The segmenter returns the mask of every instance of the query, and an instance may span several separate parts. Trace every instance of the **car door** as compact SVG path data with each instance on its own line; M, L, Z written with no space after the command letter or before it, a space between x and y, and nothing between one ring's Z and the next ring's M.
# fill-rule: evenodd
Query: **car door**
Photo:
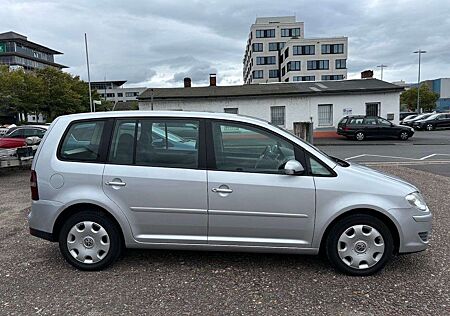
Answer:
M380 130L378 125L377 118L375 117L365 117L364 120L363 126L363 130L366 136L373 137L377 137L381 136L380 134Z
M445 114L445 117L443 127L448 128L450 128L450 114Z
M137 241L147 243L169 243L202 244L207 242L207 186L206 171L204 167L204 147L201 143L199 130L200 121L195 119L183 120L164 118L158 119L150 118L140 119L120 119L116 120L107 163L104 170L103 181L104 191L108 197L121 207L129 220L134 237ZM177 127L187 123L195 125L198 131L194 138L188 141L174 134L168 125Z
M261 246L280 247L310 247L312 241L315 215L315 189L313 177L305 175L286 175L283 171L284 163L291 159L303 160L300 149L295 149L295 145L279 136L259 127L230 121L212 121L210 131L212 136L208 145L208 163L211 168L208 172L208 190L209 214L208 243L213 244L257 247Z
M383 137L393 137L398 136L400 131L400 127L394 125L389 121L383 118L379 117L377 120L379 135Z

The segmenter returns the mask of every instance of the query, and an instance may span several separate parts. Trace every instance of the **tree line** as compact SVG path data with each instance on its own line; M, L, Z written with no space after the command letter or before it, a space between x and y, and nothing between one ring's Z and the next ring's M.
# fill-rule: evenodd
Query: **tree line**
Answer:
M425 112L430 112L435 110L436 106L436 102L439 98L439 94L436 93L431 90L428 85L422 84L419 88L420 89L419 94L420 108ZM417 111L417 97L418 89L417 87L413 87L403 92L401 95L400 103L402 108L411 111Z
M47 122L51 122L55 118L61 115L84 112L90 111L88 84L81 80L79 76L74 76L55 68L49 67L32 71L25 71L21 69L15 70L11 70L6 66L0 66L0 111L3 116L21 114L26 118L30 114L36 115L43 114ZM111 109L111 102L102 101L101 105L96 105L96 111L103 111ZM96 91L92 91L92 100L100 100L100 96Z

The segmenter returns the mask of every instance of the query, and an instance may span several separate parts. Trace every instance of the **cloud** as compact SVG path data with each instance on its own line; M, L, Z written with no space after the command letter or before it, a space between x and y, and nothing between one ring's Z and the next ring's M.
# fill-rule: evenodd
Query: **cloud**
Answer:
M373 69L378 76L377 65L382 63L390 66L384 70L384 79L391 81L402 79L413 83L417 76L417 55L411 53L419 48L429 51L423 57L422 78L427 79L448 76L450 43L447 39L450 22L448 15L450 3L442 1L422 0L398 0L350 1L328 0L317 1L265 0L252 1L232 0L203 0L181 1L172 0L96 1L87 0L69 1L47 0L42 1L24 0L2 0L2 6L9 9L0 11L1 31L13 30L28 36L30 40L64 52L63 56L57 56L56 61L69 66L68 71L87 79L84 49L84 32L88 34L92 79L101 80L105 77L117 80L128 80L129 84L159 87L179 86L183 76L191 76L194 85L206 83L210 72L217 72L219 84L242 84L242 60L250 26L258 16L296 15L298 20L305 22L305 37L349 36L349 77L359 77L360 70Z

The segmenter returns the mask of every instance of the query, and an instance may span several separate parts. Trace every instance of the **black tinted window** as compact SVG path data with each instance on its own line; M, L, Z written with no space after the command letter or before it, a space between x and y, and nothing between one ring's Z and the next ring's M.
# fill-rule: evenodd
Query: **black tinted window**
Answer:
M113 163L122 164L133 164L134 146L135 142L136 120L117 120L115 125L112 142L110 148L109 157L109 161Z
M378 124L377 119L378 118L365 118L364 120L364 124L367 125L376 125Z
M65 137L61 146L59 154L62 159L81 161L97 161L99 158L99 152L100 144L105 122L103 121L84 121L71 124L69 129L65 135Z
M138 122L137 134L136 157L136 164L139 165L159 167L188 168L198 168L198 151L199 121L181 120L155 120L145 119Z

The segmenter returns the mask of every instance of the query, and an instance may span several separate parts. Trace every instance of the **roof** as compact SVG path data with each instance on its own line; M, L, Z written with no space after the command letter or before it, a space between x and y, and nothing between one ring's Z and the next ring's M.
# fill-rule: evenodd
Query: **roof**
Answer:
M253 84L234 86L214 86L179 88L153 88L145 90L142 94L137 97L140 101L149 100L153 97L154 100L191 99L242 97L262 97L285 96L304 96L327 95L353 94L374 93L399 92L404 91L404 88L387 82L376 79L356 79L354 80L344 80L313 82L280 83L262 84Z
M27 37L23 35L19 34L15 32L9 31L10 32L0 33L0 40L8 40L23 44L28 47L35 49L39 51L44 52L51 54L63 54L63 53L52 49L47 47L27 40Z
M91 84L106 84L111 83L115 85L120 86L126 83L128 81L126 80L109 80L105 81L91 81Z

